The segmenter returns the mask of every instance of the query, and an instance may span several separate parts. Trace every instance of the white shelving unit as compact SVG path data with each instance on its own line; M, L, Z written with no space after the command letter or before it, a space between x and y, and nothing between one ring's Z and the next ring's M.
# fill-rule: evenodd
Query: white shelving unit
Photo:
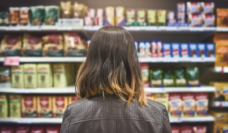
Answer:
M224 101L220 102L212 102L211 106L214 107L228 107L228 101Z
M175 123L190 122L214 122L214 117L209 115L210 116L200 117L189 117L175 118L170 118L170 123Z

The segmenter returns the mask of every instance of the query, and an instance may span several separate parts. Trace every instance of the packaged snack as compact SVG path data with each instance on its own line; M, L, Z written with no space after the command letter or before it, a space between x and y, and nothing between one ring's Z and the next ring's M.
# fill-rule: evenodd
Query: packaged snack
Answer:
M20 65L18 66L13 66L11 67L11 71L12 75L11 73L12 88L24 88L24 65Z
M206 57L209 57L214 58L215 56L215 44L213 43L207 43L206 46Z
M162 42L161 41L157 41L156 45L157 53L158 58L159 57L163 57L162 50Z
M9 13L7 12L0 12L0 26L8 26L9 24Z
M146 95L147 98L153 101L155 101L155 95L152 93L147 92Z
M193 127L189 126L182 126L181 129L181 133L193 133Z
M114 26L115 24L115 23L114 19L115 21L114 17L106 17L105 22L104 20L104 25Z
M12 127L10 126L5 126L1 127L1 133L15 133L15 130L13 126Z
M228 47L227 42L219 42L217 43L216 44L216 52L215 56L216 54L215 59L216 57L215 66L218 67L227 67L228 65L228 53L227 55Z
M22 54L25 56L38 56L38 57L42 56L42 39L40 37L31 35L26 33L25 32L23 39L23 48L22 52L23 50Z
M153 87L159 87L163 85L163 79L162 81L163 71L160 69L152 69L154 70L150 70L150 82Z
M24 64L24 87L27 88L36 88L37 86L37 68L36 64Z
M85 56L86 47L87 46L83 44L81 39L77 33L64 33L64 55L66 56L77 57L81 57Z
M0 67L0 87L2 88L11 87L11 82L10 79L11 81L10 74L10 68L8 67Z
M163 43L162 45L162 49L163 57L168 57L168 58L172 57L172 50L171 52L172 47L170 43Z
M203 15L199 14L188 14L188 26L191 27L201 27L204 23Z
M20 25L25 26L27 26L29 23L29 7L21 7L20 10Z
M206 126L194 126L193 129L193 133L207 133L207 129Z
M145 44L146 43L142 41L140 42L139 43L139 57L146 57L146 49L147 49Z
M125 23L125 17L115 17L115 25L118 26L125 26L126 21Z
M37 98L38 97L29 95L25 95L23 97L22 95L21 106L22 117L25 118L36 118L37 116Z
M0 97L0 118L7 118L8 116L8 106L7 99L6 95L1 94Z
M156 18L156 11L154 10L148 10L147 13L147 17L148 25L156 25L156 21L157 23Z
M199 57L206 57L206 45L203 43L198 43L198 53Z
M73 18L84 18L86 16L88 7L83 4L78 4L80 3L75 2L73 8Z
M52 68L51 64L38 64L37 67L37 87L40 88L45 88L52 87L53 83L53 81L52 76L53 78L52 72Z
M167 25L170 26L175 26L176 22L175 13L174 11L168 11L167 14Z
M1 50L3 51L3 55L6 56L19 56L21 52L22 42L22 40L20 36L9 35L5 35L1 43Z
M166 10L158 10L156 11L157 17L157 24L163 26L167 25L166 24Z
M67 85L67 84L66 69L64 64L55 64L53 65L54 75L53 79L54 83L54 87L57 88L66 87Z
M187 71L186 69L187 75L187 82L189 86L195 86L199 85L199 75L198 68L196 67L187 67Z
M14 133L30 133L30 127L29 126L21 125L17 125L16 128L16 132Z
M178 127L173 127L172 125L171 130L171 132L174 133L181 133L180 130L180 128Z
M45 18L44 16L44 21L45 25L54 25L58 22L59 14L59 7L57 6L46 6L44 12L45 10L44 14Z
M31 133L45 133L44 126L32 126L31 131Z
M129 9L127 10L126 11L126 26L129 26L136 25L136 13L134 9ZM148 19L148 21L149 21L149 20Z
M146 11L144 10L138 10L137 13L137 21L140 26L146 26L147 25L146 20Z
M180 12L185 12L185 3L180 2L182 3L177 3L177 11Z
M52 118L52 105L53 105L52 101L52 97L50 96L37 96L37 105L38 103L37 110L37 115L38 117L47 118Z
M146 83L148 83L149 79L149 63L140 63L141 70L143 82Z
M167 87L170 86L174 86L175 85L174 80L174 76L172 71L168 70L166 71L164 71L163 74L163 85Z
M46 132L44 133L60 133L60 127L58 126L46 126Z
M10 116L10 118L20 118L21 116L21 103L20 105L21 100L21 96L19 95L10 95L9 98L9 106L10 112L9 110Z
M152 41L151 44L151 53L152 57L156 57L154 58L158 57L157 50L157 45L156 41Z
M125 10L124 7L119 6L118 8L117 6L115 12L116 10L116 15L115 13L116 17L124 17Z
M64 55L63 52L63 40L61 35L55 34L51 34L47 35L42 38L43 40L44 45L43 48L43 56L47 56L62 57Z
M114 7L106 7L105 11L106 15L106 17L114 17Z
M206 14L214 14L214 9L215 5L214 2L201 2L203 9L203 13Z
M181 57L186 58L190 57L189 56L189 48L188 50L189 46L187 43L181 43L180 45L181 49L180 53L181 51Z
M181 11L177 12L177 19L180 20L185 20L185 12L179 12Z
M39 26L42 25L42 24L44 20L44 7L42 6L32 6L30 9L30 21L31 25L35 26Z
M194 94L192 93L186 93L182 94L182 101L183 105L182 116L185 117L194 117L195 115L195 109L196 107Z
M169 116L172 117L181 117L182 111L182 103L181 94L175 93L170 93L169 96L169 109L168 107L169 111Z
M181 57L180 46L180 44L178 43L172 43L172 57L177 58Z
M103 26L104 22L104 9L100 8L96 10L95 24L97 26Z
M226 82L216 82L212 85L216 88L215 94L214 101L228 101L228 83Z
M53 102L52 100L53 104L53 117L56 118L56 117L61 118L63 117L65 109L66 109L68 103L67 98L67 96L53 96Z
M17 26L19 23L19 8L17 7L10 7L9 10L10 14L9 12L9 20L10 26Z
M207 116L208 114L208 93L197 93L195 94L196 106L196 116Z
M204 21L203 27L214 27L215 25L215 15L208 14L206 15L204 14L202 15L203 19L203 23Z
M71 14L72 16L71 11L71 1L65 1L67 2L62 1L60 2L61 10L61 18L71 18Z
M216 122L214 125L214 132L212 133L226 133L228 129L228 123L222 123Z
M217 8L217 20L216 18L217 22L217 27L228 27L228 20L227 22L228 14L228 9L222 8Z
M193 14L201 14L199 13L203 12L203 10L201 2L187 2L187 13L190 14L188 13Z
M80 97L76 96L69 96L68 99L68 104L70 104L81 99Z
M183 69L175 69L174 72L176 86L186 86L187 84L185 73L185 70Z
M210 114L213 115L214 118L216 123L218 122L225 123L228 121L227 119L228 115L228 112L218 111L210 111Z
M93 26L94 24L94 18L90 17L85 17L84 20L84 25L87 26Z
M156 93L155 96L155 101L160 103L164 105L165 105L166 109L168 109L168 106L169 102L168 104L169 100L169 94L167 93Z
M189 46L189 51L190 57L199 57L198 52L199 54L198 49L198 45L195 43L190 43Z

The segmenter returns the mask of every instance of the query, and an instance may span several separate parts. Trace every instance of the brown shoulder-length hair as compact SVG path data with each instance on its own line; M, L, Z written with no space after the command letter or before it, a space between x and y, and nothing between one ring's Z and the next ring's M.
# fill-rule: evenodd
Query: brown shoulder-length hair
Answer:
M118 96L127 102L127 107L135 97L141 106L147 105L147 103L144 92L141 71L134 40L130 33L122 27L112 26L106 26L101 28L94 34L92 38L88 49L86 61L80 66L77 77L76 84L76 94L82 98L89 98L93 96L98 95L113 94Z

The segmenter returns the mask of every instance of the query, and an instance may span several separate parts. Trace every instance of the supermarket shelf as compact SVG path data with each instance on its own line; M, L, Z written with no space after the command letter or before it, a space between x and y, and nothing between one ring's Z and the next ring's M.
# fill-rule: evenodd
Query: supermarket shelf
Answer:
M12 123L29 124L43 124L47 123L48 125L48 123L53 124L61 124L62 122L62 118L0 118L0 123ZM215 119L211 116L206 116L208 117L200 117L184 118L170 118L170 123L174 123L189 122L213 122L214 120Z
M84 62L86 58L84 57L20 57L20 62L24 63L35 62L53 62ZM215 58L139 58L139 62L149 62L153 63L154 62L161 62L159 63L166 62L172 63L185 62L196 62L207 63L211 63L215 62ZM0 62L2 62L4 61L4 57L0 57Z
M215 67L214 71L218 73L222 73L222 71L223 71L223 73L228 73L228 67L224 67L222 68L222 67ZM223 70L222 70L223 69Z
M46 88L28 89L24 89L6 88L0 86L0 93L4 93L21 94L74 94L75 92L75 88L74 86L70 86L65 88ZM175 87L157 88L145 88L145 92L152 93L164 93L181 92L214 92L216 88L208 86L203 86L201 87Z
M214 102L210 105L213 107L228 107L228 101L225 101L221 102Z
M79 30L83 30L83 26L76 26L72 27L68 26L22 26L12 27L8 27L0 26L0 31L68 31Z

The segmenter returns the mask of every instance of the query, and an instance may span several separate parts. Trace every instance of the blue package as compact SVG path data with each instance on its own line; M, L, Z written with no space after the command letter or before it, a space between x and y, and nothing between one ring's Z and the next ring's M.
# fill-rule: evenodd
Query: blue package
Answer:
M189 52L189 44L187 43L181 43L180 46L181 47L180 50L181 48L180 53L181 57L186 58L190 57Z
M140 41L138 45L139 53L139 57L144 57L145 53L145 43L142 41Z
M178 43L172 43L172 57L177 58L181 57L180 52L180 44Z
M206 46L206 57L210 57L214 58L215 56L215 44L213 43L207 43Z
M139 42L135 41L135 45L138 57L139 57L139 54L138 51L139 53L138 48L138 43Z
M205 43L198 43L198 53L199 57L206 57L206 47Z
M189 51L190 57L199 57L198 54L198 45L195 43L190 43L189 46Z
M163 43L162 48L163 57L172 57L172 45L169 43Z
M145 52L144 57L151 57L151 45L150 41L146 41L145 43L144 41L145 47Z

